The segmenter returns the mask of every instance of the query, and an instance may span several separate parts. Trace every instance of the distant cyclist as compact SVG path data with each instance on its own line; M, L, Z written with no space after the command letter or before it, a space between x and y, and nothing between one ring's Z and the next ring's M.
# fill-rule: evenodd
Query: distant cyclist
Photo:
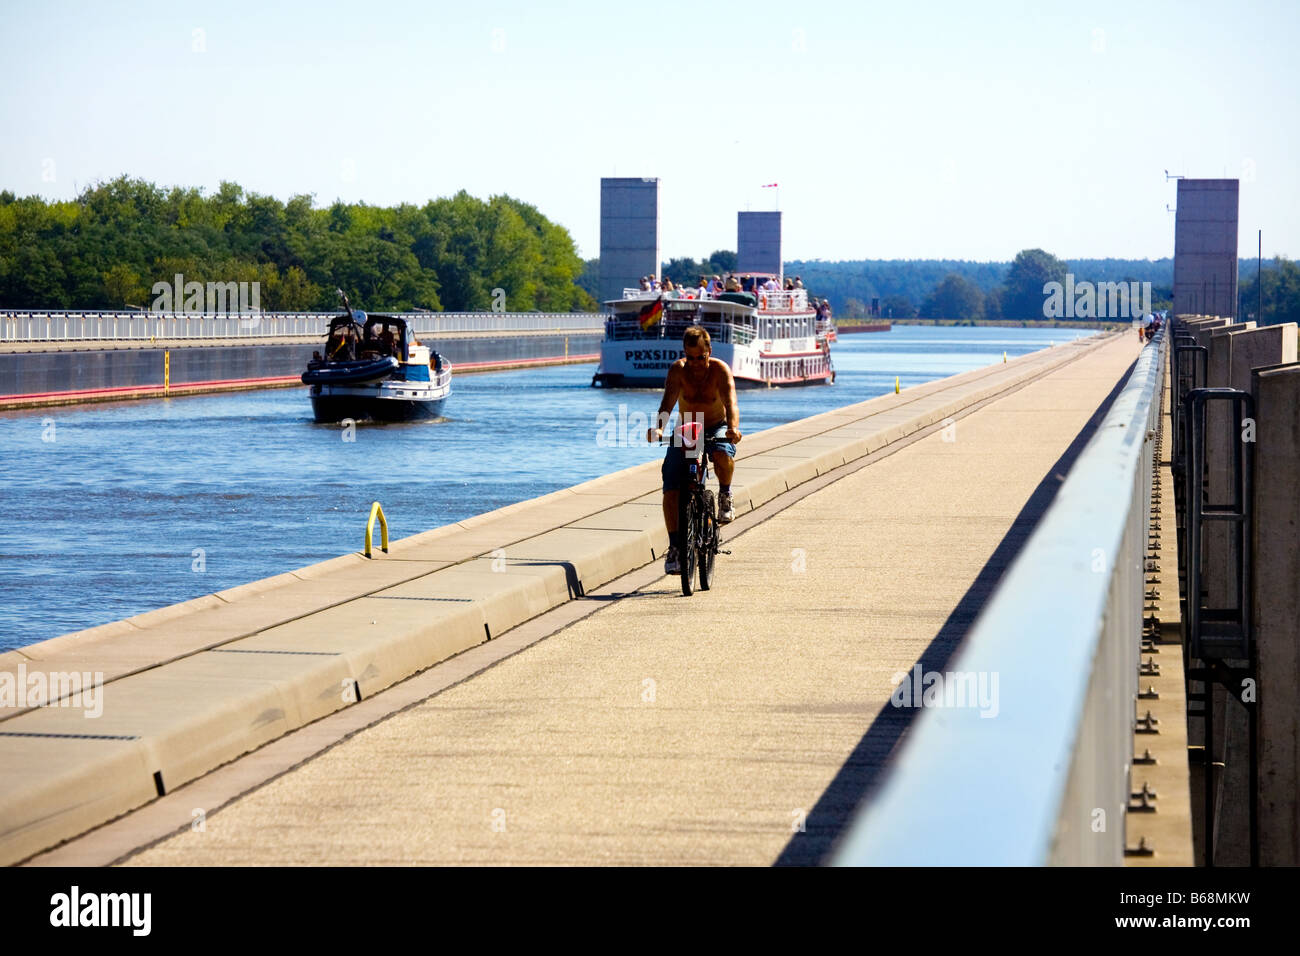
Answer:
M655 427L648 430L647 441L660 441L673 407L677 404L680 422L701 421L705 426L703 434L719 481L718 520L721 525L733 521L734 511L730 487L734 468L735 443L741 440L738 405L733 375L726 363L711 357L711 343L708 331L698 325L686 328L683 338L685 357L676 361L669 369ZM678 527L678 497L686 451L674 441L668 448L662 468L663 484L663 513L670 541L664 568L666 574L680 573L679 556L683 542Z

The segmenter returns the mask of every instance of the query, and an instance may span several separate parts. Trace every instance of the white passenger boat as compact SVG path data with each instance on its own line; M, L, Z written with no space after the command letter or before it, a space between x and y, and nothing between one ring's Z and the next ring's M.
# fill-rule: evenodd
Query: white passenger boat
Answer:
M389 315L371 315L349 308L349 314L331 320L324 358L314 358L300 378L309 386L315 422L340 422L345 419L390 422L437 418L451 390L452 365L431 349L416 342L403 319Z
M625 289L623 299L606 302L607 317L599 367L593 378L593 386L662 388L669 366L683 355L682 334L689 325L700 324L710 333L712 355L730 366L738 388L831 384L835 374L830 355L830 338L835 326L825 322L819 329L816 311L809 306L806 290L719 294L716 298L675 297L636 289Z

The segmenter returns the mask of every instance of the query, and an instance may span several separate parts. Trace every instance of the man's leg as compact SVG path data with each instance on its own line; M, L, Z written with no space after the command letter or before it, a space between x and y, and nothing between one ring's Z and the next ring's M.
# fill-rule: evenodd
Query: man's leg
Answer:
M679 567L678 556L682 544L678 525L679 485L683 451L680 447L670 446L666 454L662 468L663 486L663 497L662 501L663 513L670 544L669 552L665 556L665 573L676 573Z
M711 456L719 484L718 516L720 525L728 523L734 518L734 513L730 488L734 470L734 460L726 451L719 449L714 451Z
M715 450L711 456L720 487L725 490L729 491L734 471L734 460L725 451Z
M663 512L666 529L671 537L678 529L678 498L679 492L675 490L663 491Z

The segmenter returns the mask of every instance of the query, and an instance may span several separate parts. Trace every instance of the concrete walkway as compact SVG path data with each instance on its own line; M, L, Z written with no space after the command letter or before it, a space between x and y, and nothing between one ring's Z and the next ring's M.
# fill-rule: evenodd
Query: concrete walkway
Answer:
M1124 378L1139 349L1125 334L920 440L847 474L725 543L714 590L683 599L675 579L664 578L339 744L205 817L204 823L129 859L131 864L733 864L812 863L822 858L847 816L905 734L911 712L890 707L891 675L920 661L928 669L942 667L1047 502L1088 424ZM760 465L740 462L736 482L753 478ZM1051 621L1027 622L1050 638Z

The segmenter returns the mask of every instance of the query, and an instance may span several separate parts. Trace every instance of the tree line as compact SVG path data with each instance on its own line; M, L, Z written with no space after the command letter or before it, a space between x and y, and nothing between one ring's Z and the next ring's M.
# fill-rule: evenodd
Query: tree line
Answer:
M832 263L819 261L787 263L786 270L802 273L806 286L823 290L837 307L837 314L850 317L869 315L871 299L878 299L881 318L939 318L963 320L992 319L1032 320L1044 318L1045 283L1064 282L1068 273L1078 282L1151 282L1151 307L1157 309L1168 303L1172 288L1172 260L1075 259L1067 262L1039 248L1021 251L1011 262L975 262L960 260L876 260Z
M1300 322L1300 266L1293 261L1279 257L1260 270L1253 261L1249 272L1244 264L1239 270L1239 303L1238 318L1242 321L1254 320L1260 326L1289 322ZM1262 284L1262 304L1260 292Z
M597 304L576 282L584 267L569 233L528 204L503 194L483 201L462 191L452 197L390 207L337 203L317 209L311 195L295 195L285 203L224 181L210 197L196 188L164 188L141 180L123 177L87 188L72 201L52 201L0 191L0 308L116 309L151 306L154 283L172 283L176 273L199 283L259 282L261 308L270 311L330 311L340 307L335 288L345 289L356 307L377 311L478 311L492 308L502 289L508 311L593 311Z
M960 260L870 260L848 261L792 260L783 265L787 276L799 275L811 294L830 299L839 317L870 317L872 299L877 300L882 318L937 318L961 320L994 319L1027 320L1044 319L1045 285L1054 281L1064 285L1069 274L1075 283L1139 285L1150 282L1150 301L1141 303L1156 311L1172 307L1173 260L1085 259L1062 260L1040 248L1021 251L1011 262L979 262ZM1263 271L1264 299L1262 324L1300 319L1300 267L1281 257ZM693 286L701 274L710 275L735 269L736 253L720 249L704 259L675 258L661 264L661 275ZM1253 320L1258 309L1255 259L1240 259L1239 266L1240 317ZM577 281L595 297L599 259L588 259Z
M1092 282L1152 282L1152 308L1167 307L1172 287L1172 260L1077 259L1067 263L1040 249L1022 251L1012 262L978 262L959 260L872 260L850 261L795 260L784 263L786 276L800 276L811 295L829 299L840 317L868 317L873 298L878 300L881 318L929 317L955 319L1043 319L1044 282L1063 281L1066 274ZM661 263L660 275L694 286L700 276L734 271L737 253L720 249L704 259L676 258ZM597 295L599 259L588 259L577 282L593 296Z

